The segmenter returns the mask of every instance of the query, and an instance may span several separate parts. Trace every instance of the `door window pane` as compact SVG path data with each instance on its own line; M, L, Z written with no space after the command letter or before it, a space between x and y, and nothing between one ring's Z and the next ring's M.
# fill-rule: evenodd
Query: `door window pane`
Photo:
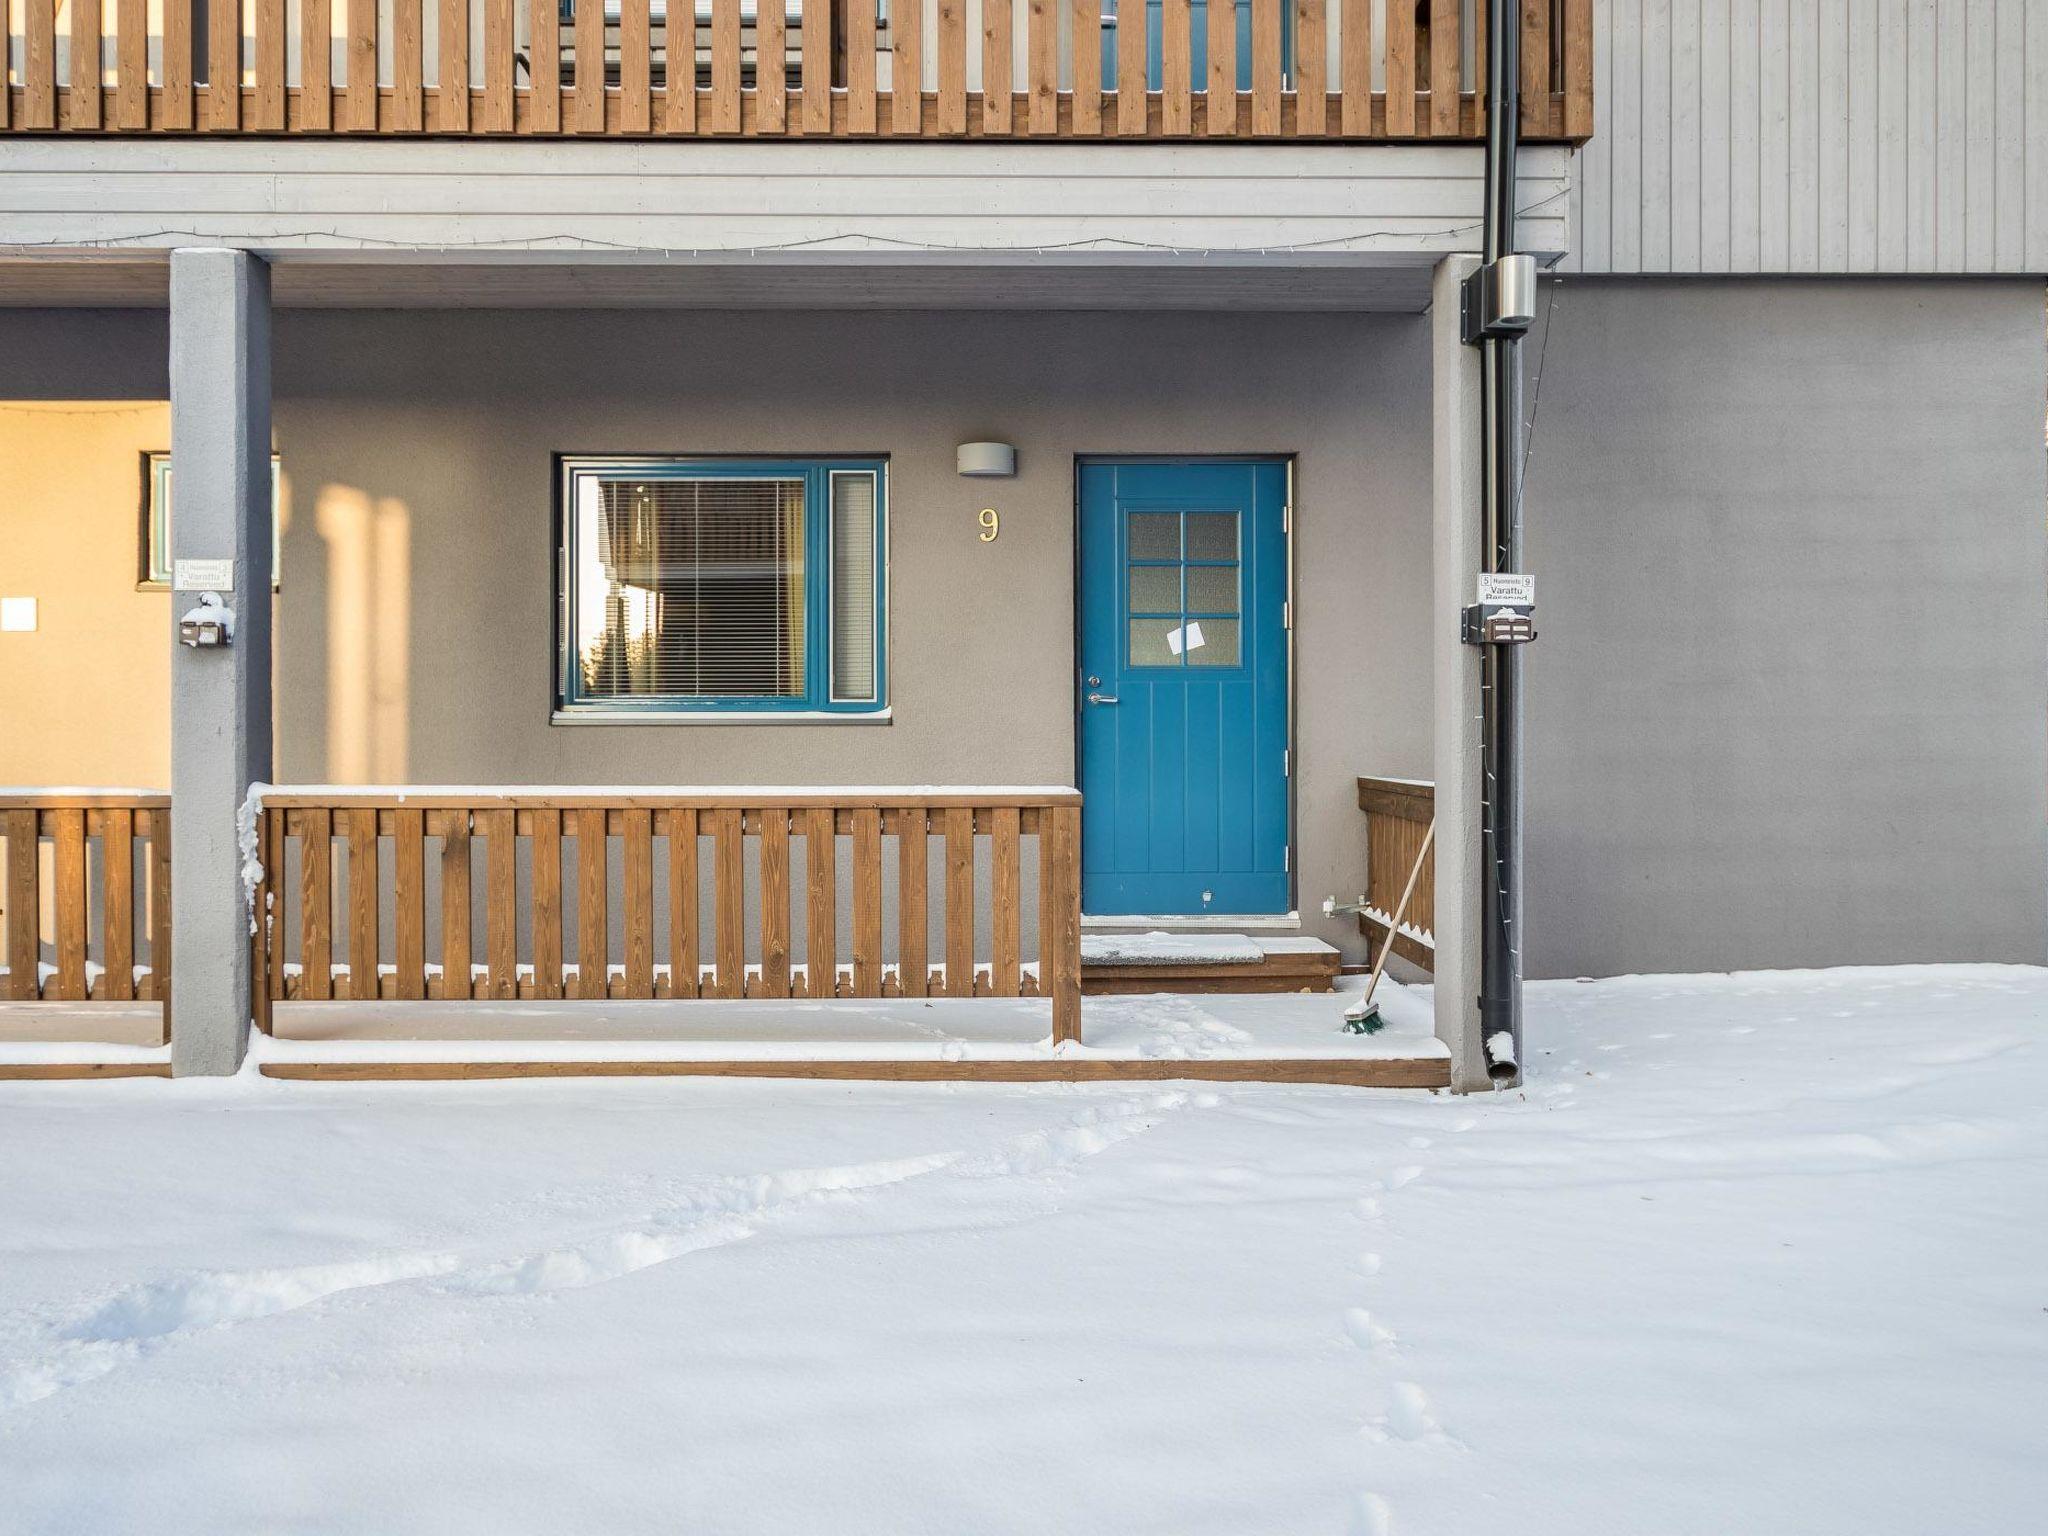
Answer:
M1132 566L1129 572L1130 608L1133 613L1177 613L1181 608L1180 569L1177 565L1161 566Z
M1186 558L1193 560L1234 560L1238 558L1238 514L1234 512L1191 512L1186 515Z
M1238 610L1238 567L1231 566L1189 566L1186 572L1187 594L1186 609L1192 613L1235 614Z
M1134 618L1129 621L1129 650L1128 665L1135 667L1179 666L1181 662L1172 642L1178 638L1181 624L1177 617L1163 618Z
M1134 560L1159 559L1175 560L1181 556L1179 514L1171 512L1144 512L1131 514L1128 519L1127 541L1129 558Z
M1235 667L1241 664L1240 620L1233 618L1203 618L1189 621L1186 627L1184 653L1187 665L1194 667Z

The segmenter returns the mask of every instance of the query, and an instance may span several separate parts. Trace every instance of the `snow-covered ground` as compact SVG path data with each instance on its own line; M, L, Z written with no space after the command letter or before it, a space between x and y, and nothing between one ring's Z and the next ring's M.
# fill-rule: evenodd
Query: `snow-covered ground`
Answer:
M2048 1497L2048 971L1976 967L1547 984L1530 989L1530 1086L1479 1099L1318 1088L903 1087L646 1080L390 1085L123 1082L0 1085L0 1531L31 1532L1167 1533L1998 1533L2040 1530Z

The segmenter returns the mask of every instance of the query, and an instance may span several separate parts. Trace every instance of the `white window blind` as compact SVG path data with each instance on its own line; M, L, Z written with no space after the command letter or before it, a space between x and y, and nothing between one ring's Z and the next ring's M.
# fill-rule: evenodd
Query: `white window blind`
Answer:
M831 652L832 698L839 702L870 702L877 698L877 503L875 474L867 471L834 472L831 477Z
M805 481L781 478L614 478L589 475L578 482L576 646L583 694L590 699L677 698L801 698L806 694Z

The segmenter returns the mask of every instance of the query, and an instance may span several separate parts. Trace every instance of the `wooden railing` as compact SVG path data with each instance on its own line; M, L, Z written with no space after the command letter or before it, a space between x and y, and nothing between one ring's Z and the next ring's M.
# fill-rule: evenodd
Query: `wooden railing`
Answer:
M1360 777L1357 781L1358 804L1368 818L1368 866L1365 898L1368 910L1359 913L1357 922L1376 955L1378 946L1391 943L1393 953L1426 970L1434 970L1434 850L1423 853L1424 838L1434 817L1434 785L1412 780ZM1419 855L1422 859L1421 871L1399 927L1393 925L1393 914Z
M0 129L20 132L834 137L1470 140L1483 134L1484 41L1478 0L1388 0L1376 29L1373 0L1242 0L1199 7L1185 0L801 0L15 0L12 89L0 89ZM1523 135L1580 142L1592 133L1592 0L1521 0Z
M0 793L0 919L5 931L0 997L13 1002L159 1000L167 993L170 949L170 856L168 796L112 792L46 793Z
M869 793L266 793L259 822L258 963L267 979L259 1024L277 1001L343 999L1050 997L1055 1041L1079 1040L1079 795L1071 791L888 791ZM1026 909L1038 936L1035 961L1025 959ZM1026 892L1026 853L1036 862L1036 901Z

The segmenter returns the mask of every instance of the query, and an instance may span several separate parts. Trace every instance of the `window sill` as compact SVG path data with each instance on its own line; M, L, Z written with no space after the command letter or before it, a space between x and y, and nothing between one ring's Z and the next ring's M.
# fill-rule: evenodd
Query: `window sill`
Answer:
M886 725L892 722L892 708L861 712L840 712L821 710L742 710L714 712L585 709L552 711L550 724L558 726L610 726L693 727L739 725Z

